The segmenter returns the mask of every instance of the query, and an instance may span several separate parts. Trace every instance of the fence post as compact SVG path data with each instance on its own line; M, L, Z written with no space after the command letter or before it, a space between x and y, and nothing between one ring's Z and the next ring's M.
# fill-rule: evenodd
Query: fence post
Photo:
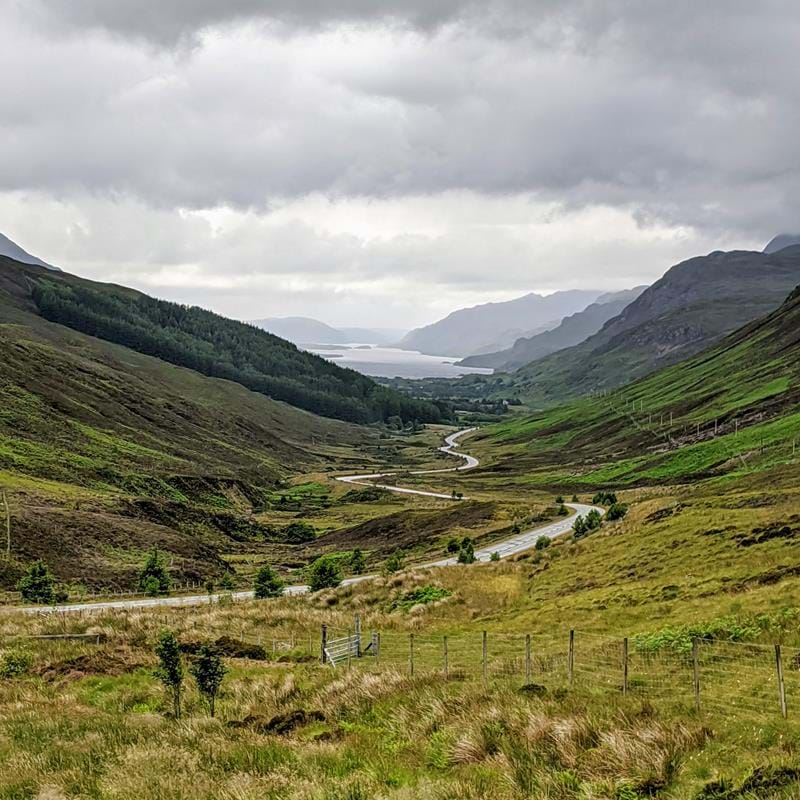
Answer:
M482 677L485 682L487 678L487 653L488 649L487 644L487 631L484 630L482 633Z
M787 717L787 708L783 670L781 650L781 645L776 643L775 647L776 667L779 692L780 707L782 716L785 720Z
M351 667L352 652L353 648L354 638L352 629L348 633L347 650L347 667L349 671Z
M443 657L444 677L446 681L448 678L449 667L448 660L448 637L445 635L443 638Z
M574 629L570 629L569 634L568 659L567 668L568 666L568 681L572 684L574 672Z
M377 631L375 640L376 642L376 665L379 665L380 661L381 636L380 631L378 633Z
M693 684L694 692L695 710L699 712L700 708L700 682L699 663L698 642L698 638L693 638L692 643L693 675Z
M530 685L531 679L531 639L530 634L527 634L525 641L525 667L526 683Z
M356 650L356 654L357 658L360 658L362 653L361 646L361 618L360 614L355 614L355 622Z
M409 637L409 665L410 675L413 676L414 674L414 634L410 632Z
M324 665L326 662L327 636L327 625L322 623L321 630L321 663Z
M623 694L627 696L628 690L628 638L624 637L622 645L622 657L623 665L622 663L623 675Z

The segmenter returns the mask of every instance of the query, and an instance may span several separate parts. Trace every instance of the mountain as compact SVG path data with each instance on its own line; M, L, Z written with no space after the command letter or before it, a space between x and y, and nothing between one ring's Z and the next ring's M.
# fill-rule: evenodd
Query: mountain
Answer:
M413 330L401 340L399 347L434 355L465 357L479 352L488 347L495 349L511 346L519 337L527 335L544 325L580 310L596 300L602 292L589 290L569 290L544 296L534 293L506 302L489 303L455 311L436 323Z
M397 329L373 329L353 327L336 328L313 318L303 317L285 317L254 320L252 324L298 345L325 344L367 343L378 345L389 345L404 336L404 331Z
M358 372L340 367L254 326L231 320L202 309L158 300L127 288L84 280L65 273L50 273L3 258L5 273L23 278L23 301L27 308L49 320L183 367L187 367L208 376L228 379L273 398L321 415L358 423L381 421L396 416L405 421L438 422L443 419L440 408L429 403L417 401L381 386Z
M60 577L94 586L132 587L143 552L156 545L170 556L174 575L192 580L221 575L228 569L220 555L262 545L276 533L253 514L269 507L285 492L285 481L298 473L330 469L364 469L363 445L378 441L378 431L311 414L248 389L236 382L208 376L44 319L32 298L33 291L42 278L62 286L106 292L109 304L120 291L138 299L138 293L83 281L63 273L45 274L41 269L0 257L0 488L7 491L12 517L12 561L0 562L0 584L12 588L25 563L42 556Z
M800 245L800 234L778 234L765 246L763 253L774 253L791 246Z
M517 339L512 348L497 352L471 356L459 362L462 366L491 367L497 370L512 371L557 351L578 344L601 329L606 322L616 316L645 290L645 285L633 289L602 295L593 303L581 311L563 318L559 325L534 336Z
M574 396L611 388L641 377L662 367L685 359L712 345L739 327L775 309L800 280L800 245L769 254L747 251L717 252L687 260L675 266L593 335L580 344L545 357L521 368L511 376L504 388L536 404L549 404Z
M26 264L43 267L52 271L60 271L59 269L28 253L18 245L0 232L0 256L4 256Z

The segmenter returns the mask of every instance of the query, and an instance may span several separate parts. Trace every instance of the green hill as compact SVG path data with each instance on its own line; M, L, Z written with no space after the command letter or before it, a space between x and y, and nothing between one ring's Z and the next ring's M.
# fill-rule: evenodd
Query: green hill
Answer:
M276 487L292 474L323 468L364 466L359 447L378 437L371 429L317 416L271 399L231 381L206 376L43 319L31 299L44 271L5 260L0 263L0 488L8 491L12 511L13 559L0 567L0 581L9 586L25 562L43 555L60 577L97 585L129 586L145 550L156 543L172 555L175 574L192 579L226 570L218 556L239 541L260 539L266 531L251 519L253 509L265 506ZM65 275L64 287L82 283ZM114 298L126 291L114 288Z
M357 423L380 422L396 415L405 421L438 422L442 420L442 410L432 403L416 401L379 385L369 378L353 370L345 369L252 325L228 319L203 309L159 300L127 288L85 280L63 273L51 273L0 257L0 285L20 306L49 320L183 367L187 367L208 376L235 381L252 390L318 414Z

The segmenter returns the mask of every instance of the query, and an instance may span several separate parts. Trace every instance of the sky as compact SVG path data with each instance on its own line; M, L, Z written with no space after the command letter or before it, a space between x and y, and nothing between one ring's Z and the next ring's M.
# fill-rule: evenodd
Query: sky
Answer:
M800 230L800 4L795 0L634 2L630 0L262 0L0 0L0 231L39 257L89 278L132 285L160 297L197 304L240 319L305 314L333 324L409 328L432 321L462 306L569 288L619 289L653 281L679 260L719 249L760 249L776 232Z

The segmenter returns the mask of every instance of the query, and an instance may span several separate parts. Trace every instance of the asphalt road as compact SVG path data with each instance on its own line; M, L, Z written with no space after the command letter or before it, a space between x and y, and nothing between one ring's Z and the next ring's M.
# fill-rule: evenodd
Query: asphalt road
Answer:
M456 467L442 469L414 471L410 473L390 472L360 475L341 476L336 479L350 484L376 486L393 492L448 499L452 499L452 495L377 483L379 479L401 474L418 475L471 470L479 465L478 458L459 451L460 439L476 429L470 428L448 435L439 451L461 459L464 463ZM577 503L566 503L574 513L542 527L529 530L475 551L476 560L487 563L495 551L502 559L530 549L538 539L544 537L552 539L571 530L576 515L588 513L594 506ZM143 609L157 607L174 607L202 605L218 600L221 595L194 595L150 598L61 605L57 607L31 607L8 609L33 613L77 613L116 609ZM449 566L457 563L455 556L420 565L415 568ZM308 585L293 585L285 587L284 594L290 596L308 593ZM364 575L343 580L342 585L350 585L375 578L377 575ZM232 592L233 600L253 599L253 591ZM602 514L604 509L596 508Z

